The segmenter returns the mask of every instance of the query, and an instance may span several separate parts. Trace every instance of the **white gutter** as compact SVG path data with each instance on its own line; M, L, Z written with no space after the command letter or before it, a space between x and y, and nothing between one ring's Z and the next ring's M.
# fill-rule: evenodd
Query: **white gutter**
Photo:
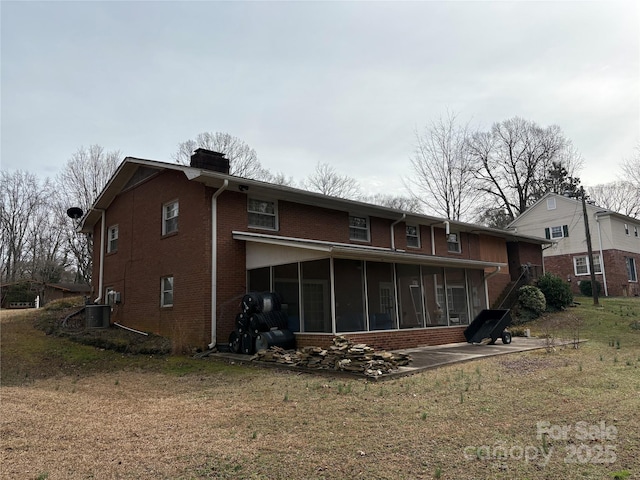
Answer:
M608 298L608 290L605 271L604 257L603 254L601 236L601 231L598 214L602 212L596 212L594 215L597 224L598 234L599 245L600 259L600 264L603 280L605 297L606 295ZM590 268L594 268L591 265Z
M213 349L216 345L217 341L216 333L217 325L217 248L217 197L226 190L229 183L228 179L225 179L223 184L217 191L213 193L211 203L211 228L212 234L211 238L212 242L211 251L212 256L211 275L211 342L208 346L209 349Z
M401 218L393 222L390 227L391 237L391 249L395 251L395 243L394 226L406 219L406 213L403 213Z
M99 303L102 299L103 290L104 270L104 265L105 243L106 234L105 230L106 226L106 212L102 208L101 213L101 230L100 253L99 278L99 293L98 298L94 299L94 303Z

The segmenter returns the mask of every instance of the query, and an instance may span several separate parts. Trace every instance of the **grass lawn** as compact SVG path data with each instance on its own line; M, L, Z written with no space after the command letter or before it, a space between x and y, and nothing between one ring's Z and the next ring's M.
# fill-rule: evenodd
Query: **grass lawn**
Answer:
M0 477L20 479L301 479L609 479L640 478L640 298L601 299L601 307L594 307L590 299L578 297L579 306L529 325L534 335L549 333L555 337L572 338L578 322L580 337L589 339L578 348L559 348L487 358L383 382L372 382L230 364L212 358L196 359L177 356L131 355L83 345L33 329L35 311L1 312Z

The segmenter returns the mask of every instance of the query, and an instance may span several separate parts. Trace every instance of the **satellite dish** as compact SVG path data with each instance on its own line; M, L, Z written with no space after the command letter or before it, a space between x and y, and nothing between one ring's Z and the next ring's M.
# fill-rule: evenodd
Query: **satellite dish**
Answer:
M69 217L75 220L77 220L83 216L83 212L81 208L77 207L71 207L66 212Z

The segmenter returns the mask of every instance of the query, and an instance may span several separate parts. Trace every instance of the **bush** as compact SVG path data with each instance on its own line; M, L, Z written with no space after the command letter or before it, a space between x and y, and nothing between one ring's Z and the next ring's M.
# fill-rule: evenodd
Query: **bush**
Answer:
M546 273L537 280L537 287L541 290L545 297L548 311L556 311L561 310L573 303L573 296L569 284L556 275L550 273Z
M524 323L538 318L546 309L546 301L544 295L539 288L531 285L525 285L518 290L518 301L514 313L515 317L514 321L517 323Z
M538 287L531 285L525 285L519 289L518 305L522 308L529 310L538 315L542 314L546 309L546 300L544 295Z
M590 297L593 295L592 286L591 280L584 280L579 283L579 287L580 293L584 296ZM596 291L599 296L601 292L601 285L600 283L596 281Z

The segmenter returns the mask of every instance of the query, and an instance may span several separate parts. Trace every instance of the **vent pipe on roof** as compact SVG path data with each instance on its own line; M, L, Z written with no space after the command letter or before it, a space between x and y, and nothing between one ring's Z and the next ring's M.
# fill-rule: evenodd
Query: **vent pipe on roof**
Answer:
M226 174L230 174L230 163L223 153L213 151L201 148L197 148L191 156L190 166L196 168L214 171Z

